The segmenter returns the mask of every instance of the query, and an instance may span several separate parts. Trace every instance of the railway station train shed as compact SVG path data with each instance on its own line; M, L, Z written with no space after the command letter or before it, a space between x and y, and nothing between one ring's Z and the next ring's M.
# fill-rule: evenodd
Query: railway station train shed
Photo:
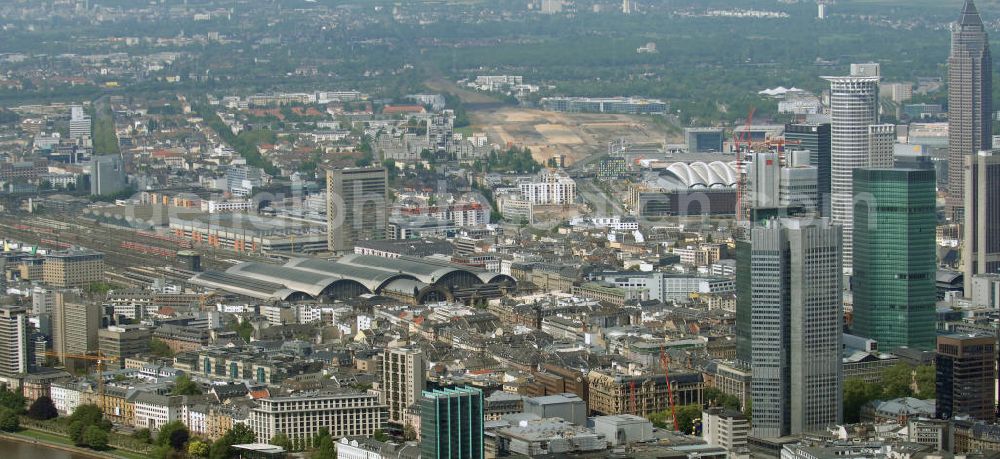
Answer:
M404 256L389 258L371 255L351 254L335 260L312 258L292 258L282 265L253 262L240 263L222 272L209 271L197 274L190 279L191 283L263 300L295 301L325 299L343 299L365 294L378 294L417 304L447 300L467 302L498 297L515 288L516 280L510 276L435 259Z

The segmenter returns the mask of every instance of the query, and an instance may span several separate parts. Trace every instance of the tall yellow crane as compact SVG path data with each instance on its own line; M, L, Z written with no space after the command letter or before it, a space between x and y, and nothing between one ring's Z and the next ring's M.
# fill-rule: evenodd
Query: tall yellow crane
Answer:
M118 362L118 358L103 355L99 351L95 354L73 354L61 353L53 351L45 351L44 356L52 356L63 360L67 358L89 361L96 361L97 373L98 394L99 404L102 410L105 408L104 391L104 381L103 374L104 362Z

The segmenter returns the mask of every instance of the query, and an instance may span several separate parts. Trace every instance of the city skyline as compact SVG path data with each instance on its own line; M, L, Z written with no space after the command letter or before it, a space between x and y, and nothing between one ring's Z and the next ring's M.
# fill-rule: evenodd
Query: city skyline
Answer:
M34 0L0 2L0 393L0 429L10 457L45 457L57 446L73 457L405 459L435 458L992 459L1000 449L1000 149L993 149L991 33L998 1L914 1L562 0L423 2L224 0Z

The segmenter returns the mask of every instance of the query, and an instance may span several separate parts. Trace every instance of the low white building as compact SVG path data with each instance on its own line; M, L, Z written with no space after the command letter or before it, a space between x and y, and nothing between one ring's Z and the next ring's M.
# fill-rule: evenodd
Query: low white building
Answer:
M208 432L207 421L209 414L209 409L208 405L190 405L184 404L181 411L182 421L187 427L192 436L205 436Z
M78 383L73 381L56 381L51 384L50 389L50 396L56 409L60 415L67 415L72 413L81 403L81 391Z
M260 399L260 406L250 411L249 426L254 432L259 441L267 441L279 432L284 433L293 442L313 437L321 429L328 430L332 438L351 436L371 437L378 430L385 430L388 416L387 406L379 402L379 395L371 393L345 392L317 392L281 397L271 397Z
M168 423L182 418L183 408L183 397L179 396L166 396L148 392L138 393L135 399L134 408L134 427L139 429L146 428L155 431L159 429L164 425Z
M538 175L537 180L518 183L520 193L525 199L533 204L549 204L564 205L573 204L576 199L576 183L565 171L544 169Z
M254 206L253 200L248 199L231 199L227 200L201 200L201 211L210 213L241 212L247 212L252 210Z
M749 457L747 440L750 432L750 423L742 413L720 407L712 407L702 412L702 437L709 445L723 447L729 452L729 459Z
M402 444L387 442L381 442L368 438L349 438L345 437L340 439L336 445L337 455L337 459L376 459L406 457L416 457L419 453L420 447L419 443L413 442L409 442Z

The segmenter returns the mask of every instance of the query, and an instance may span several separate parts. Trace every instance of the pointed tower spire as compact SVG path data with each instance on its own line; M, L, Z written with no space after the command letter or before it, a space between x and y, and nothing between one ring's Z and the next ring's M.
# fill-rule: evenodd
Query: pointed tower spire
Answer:
M959 22L960 26L983 26L982 20L973 0L966 0L963 7Z

